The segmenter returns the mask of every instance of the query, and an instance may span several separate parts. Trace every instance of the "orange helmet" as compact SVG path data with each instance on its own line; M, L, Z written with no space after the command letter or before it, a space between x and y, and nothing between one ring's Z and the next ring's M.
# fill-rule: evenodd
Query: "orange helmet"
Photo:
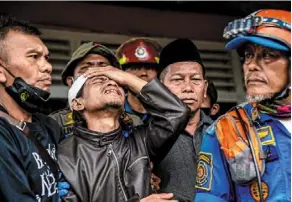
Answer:
M247 42L250 42L275 49L283 51L290 51L291 47L291 12L283 10L264 9L258 11L251 14L245 18L237 20L232 21L225 27L223 37L227 39L233 39L225 45L227 49L234 49L238 48Z
M159 61L159 55L161 48L161 46L156 42L149 38L145 38L142 37L138 38L134 38L130 39L122 44L117 50L117 51L116 55L121 66L124 67L129 64L134 64L141 63L143 64L148 63L158 65Z

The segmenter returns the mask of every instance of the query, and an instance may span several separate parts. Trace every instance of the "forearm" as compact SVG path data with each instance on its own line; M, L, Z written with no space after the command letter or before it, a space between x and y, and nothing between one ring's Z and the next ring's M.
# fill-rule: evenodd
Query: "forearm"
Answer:
M187 106L176 96L172 93L161 83L160 83L158 79L154 79L144 86L144 87L138 95L138 99L140 100L144 107L151 115L154 120L152 124L160 124L161 121L163 126L165 124L169 126L172 132L181 131L184 129L187 123L189 112Z
M127 75L126 82L127 87L133 92L136 94L138 94L142 89L148 82L143 80L136 76L129 73L129 75Z
M145 125L145 131L146 137L145 138L149 154L151 158L154 162L160 161L168 152L175 142L180 133L183 131L187 123L188 117L188 111L186 105L174 95L162 84L156 79L148 83L141 91L138 96L137 96L145 108L151 115L152 120L150 121L149 125Z

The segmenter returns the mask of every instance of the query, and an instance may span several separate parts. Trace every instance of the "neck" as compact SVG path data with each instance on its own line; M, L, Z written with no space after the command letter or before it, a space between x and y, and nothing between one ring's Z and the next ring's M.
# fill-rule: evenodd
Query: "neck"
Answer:
M279 104L284 105L291 105L291 95L289 92L289 96L286 98L280 101L279 100Z
M0 101L0 105L2 105L11 117L12 117L17 120L22 121L28 122L32 122L32 114L29 113L20 107L6 92L4 88L1 88L0 91L1 98Z
M132 110L133 110L140 113L145 113L147 112L137 97L130 92L128 94L127 100Z
M115 130L119 128L120 124L119 120L119 116L118 113L110 112L99 111L99 112L85 114L85 118L87 123L87 128L90 130L102 133L107 133Z
M200 119L200 110L197 110L194 115L190 118L185 130L191 135L193 135L191 136L195 135L195 132L198 126Z

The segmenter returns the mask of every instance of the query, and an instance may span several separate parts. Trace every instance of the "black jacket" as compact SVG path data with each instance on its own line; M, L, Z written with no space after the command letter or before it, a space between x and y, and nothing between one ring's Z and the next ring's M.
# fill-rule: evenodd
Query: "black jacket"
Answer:
M56 180L51 170L46 162L42 159L38 149L33 142L29 139L18 129L14 126L10 125L4 118L0 118L0 175L1 173L0 182L0 201L11 202L58 202L58 192ZM47 116L40 114L35 114L32 118L32 123L27 123L27 127L29 128L32 135L36 137L54 160L56 160L56 151L59 140L61 136L61 130L58 124L54 120ZM1 108L0 106L0 111L5 111Z
M58 160L61 169L66 179L72 185L72 192L65 199L65 201L101 202L123 202L131 200L135 201L151 194L150 180L151 174L149 160L159 163L165 156L172 147L181 131L185 128L188 117L188 111L186 106L163 85L156 79L147 84L141 91L138 97L145 108L152 116L152 121L147 125L143 125L133 128L128 137L124 136L121 128L106 134L102 134L79 127L74 129L74 135L63 141L59 146Z

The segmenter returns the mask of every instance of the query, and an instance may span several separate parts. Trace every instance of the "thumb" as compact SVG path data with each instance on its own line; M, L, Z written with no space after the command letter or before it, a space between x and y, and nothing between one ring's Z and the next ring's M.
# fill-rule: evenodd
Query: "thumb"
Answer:
M159 193L161 194L157 194L159 198L164 199L169 199L173 198L173 193Z

